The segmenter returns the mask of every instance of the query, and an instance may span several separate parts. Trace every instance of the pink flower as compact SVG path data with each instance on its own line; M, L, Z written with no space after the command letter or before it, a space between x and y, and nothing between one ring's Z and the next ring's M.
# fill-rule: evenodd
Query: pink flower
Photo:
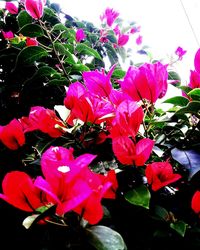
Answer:
M93 71L83 72L83 76L84 82L86 86L90 93L92 93L95 95L102 97L108 97L111 92L112 88L111 80L111 76L116 66L115 64L106 75L104 71L101 72L97 70Z
M127 43L129 39L129 35L125 34L121 34L121 32L118 36L117 45L120 47L122 47L127 44Z
M151 164L150 164L146 167L145 174L147 178L148 184L151 185L153 191L156 191L163 187L175 182L181 178L181 175L173 173L173 169L170 163L168 162L155 162Z
M6 2L5 6L6 10L7 10L12 14L18 14L18 8L14 3L10 2Z
M136 39L136 43L137 45L141 45L142 44L142 40L143 38L140 34Z
M190 73L190 81L188 85L189 87L193 89L196 88L200 88L200 49L198 49L195 55L194 62L194 64L195 70L191 70Z
M83 29L78 29L76 32L76 42L79 42L86 38L86 36Z
M9 32L2 31L3 36L4 38L9 40L10 39L14 38L14 35L12 31L7 31Z
M26 10L31 17L35 19L39 19L43 16L44 6L46 4L46 0L25 0L25 4L24 2L25 8Z
M123 81L119 81L122 91L130 96L133 100L138 101L142 100L140 99L145 99L151 102L151 103L155 103L158 98L162 98L166 93L168 86L168 81L167 83L168 78L167 65L163 65L159 62L158 62L154 64L145 63L138 68L130 66L125 76Z
M132 34L139 32L140 32L141 27L139 26L137 27L132 27L130 31L131 35Z
M100 18L102 22L105 18L107 25L111 27L114 22L119 15L119 13L110 8L106 8L105 12Z
M182 49L181 47L178 47L175 52L175 53L178 57L178 60L182 60L184 55L185 55L187 51Z
M38 46L38 42L36 38L32 38L28 37L26 39L26 46Z
M10 123L4 126L0 126L0 141L7 147L12 150L16 150L17 149L25 144L25 138L23 128L21 124L17 119L13 119Z

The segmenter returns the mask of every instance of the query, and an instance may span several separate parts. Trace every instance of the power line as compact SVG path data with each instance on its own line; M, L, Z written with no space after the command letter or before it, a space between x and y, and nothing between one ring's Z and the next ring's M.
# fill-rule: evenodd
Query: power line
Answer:
M196 34L193 27L187 12L185 7L182 1L183 0L180 0L180 2L186 16L188 22L191 29L196 42L198 46L199 47L200 47L200 43L199 42Z

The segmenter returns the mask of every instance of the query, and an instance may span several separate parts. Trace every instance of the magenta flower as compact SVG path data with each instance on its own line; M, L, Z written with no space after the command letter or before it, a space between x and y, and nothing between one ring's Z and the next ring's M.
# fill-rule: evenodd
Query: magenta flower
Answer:
M190 73L190 81L188 85L189 87L193 89L196 88L200 88L200 49L198 49L195 55L194 62L194 64L195 70L191 70Z
M120 47L122 47L127 44L127 43L129 39L129 35L125 34L121 34L121 32L118 36L117 45Z
M124 80L119 82L121 86L122 91L130 96L133 100L138 101L145 99L151 102L151 103L155 103L158 98L162 98L166 93L168 86L168 81L167 83L168 78L167 65L164 65L159 62L158 62L154 64L145 63L138 68L130 66L124 78Z
M132 34L139 32L140 32L141 27L139 26L137 27L132 27L130 31L131 35Z
M14 38L14 35L12 31L7 31L9 32L2 31L2 32L4 39L9 39L7 40Z
M10 2L6 2L5 6L6 10L7 10L12 14L18 14L18 8L14 3Z
M136 43L137 45L141 45L142 44L142 40L143 38L140 34L136 39Z
M119 15L119 13L110 8L106 8L105 12L100 18L102 22L104 19L105 19L108 26L111 27L114 22Z
M36 38L31 38L27 37L26 40L26 46L38 46L38 42Z
M184 55L185 55L187 51L182 49L181 47L178 47L175 52L175 53L178 57L178 60L182 60Z
M79 42L86 38L86 36L83 29L78 29L76 32L76 42Z
M25 8L27 12L31 17L35 19L39 19L43 16L44 6L46 4L46 0L25 0L25 4L24 2Z
M156 191L163 187L175 182L181 178L181 175L173 173L173 169L170 163L168 162L155 162L151 164L150 164L146 167L145 174L147 178L148 184L151 185L153 191Z

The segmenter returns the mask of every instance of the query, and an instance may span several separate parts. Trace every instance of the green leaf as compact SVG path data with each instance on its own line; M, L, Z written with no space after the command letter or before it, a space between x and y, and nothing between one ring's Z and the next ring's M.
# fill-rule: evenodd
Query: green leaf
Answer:
M17 57L16 62L16 64L21 64L28 65L32 64L36 61L42 58L43 57L48 56L48 52L43 48L38 46L28 46L30 47L25 47L25 48L21 50Z
M21 10L17 17L17 21L18 21L19 28L21 28L25 25L32 23L32 18L24 9L22 12Z
M59 24L55 24L52 30L53 31L67 31L67 28L61 23L57 23Z
M76 62L78 59L72 54L67 50L69 49L65 47L62 43L56 42L54 45L55 49L59 55L65 55L68 57L63 61L68 63L71 64L76 64Z
M128 191L125 195L125 199L132 204L139 206L141 206L147 209L149 209L150 198L151 196L149 191L147 187L143 185L140 186L132 190Z
M113 78L121 79L124 78L124 77L126 73L127 72L121 69L115 69L112 75L112 79Z
M177 106L182 106L180 107L185 106L189 103L189 100L186 98L182 96L176 96L171 98L170 98L164 101L163 103L167 103L176 105Z
M49 85L64 86L68 85L68 82L66 78L64 77L60 78L62 79L54 79L49 81L48 84Z
M180 220L173 223L170 223L170 227L176 231L177 233L183 237L185 236L185 233L187 228L187 224L184 222Z
M87 229L86 230L87 239L90 244L98 250L126 250L127 248L123 239L119 233L115 231L110 228L105 226L97 225L98 226L93 226Z
M115 50L110 44L107 43L104 45L107 51L106 51L110 62L111 64L112 65L113 65L118 62L118 56Z
M57 17L56 13L53 9L46 7L44 9L44 14L52 17Z
M90 68L85 65L81 64L74 64L72 70L78 71L79 72L90 71Z
M194 88L196 89L191 90L187 95L193 99L194 100L200 101L200 88Z
M39 37L44 35L44 33L42 29L39 25L35 24L27 24L23 26L19 31L19 33L20 33L25 36L30 37Z
M169 71L168 74L168 79L171 80L177 80L181 81L181 79L179 75L178 76L177 72L173 71Z
M98 52L95 50L89 47L85 44L83 43L79 43L78 45L77 43L76 49L78 52L84 54L95 57L96 58L102 60L102 59Z
M200 101L191 101L193 102L189 102L187 106L182 108L178 110L175 114L182 114L189 113L194 114L198 116L199 116L200 110Z

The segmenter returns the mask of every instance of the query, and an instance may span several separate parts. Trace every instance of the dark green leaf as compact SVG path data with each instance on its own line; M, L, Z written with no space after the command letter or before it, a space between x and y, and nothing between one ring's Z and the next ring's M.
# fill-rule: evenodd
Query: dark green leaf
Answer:
M168 79L171 80L177 80L181 81L181 79L177 72L173 71L169 71L168 74Z
M139 206L141 206L147 209L149 209L149 205L150 199L151 196L149 191L147 187L143 185L142 185L138 187L129 191L125 194L125 199L132 204Z
M42 29L39 25L35 24L27 24L23 26L19 31L19 33L20 33L25 36L30 37L39 37L44 35L44 33Z
M196 174L200 169L200 163L199 165L200 159L200 152L196 150L183 150L176 148L174 148L171 152L173 159L180 163L183 166L187 169L189 170L189 179L191 179L195 173Z
M186 106L189 102L190 101L186 98L182 96L177 96L170 98L164 101L163 103L168 103L173 104L179 106Z
M21 10L17 17L17 21L18 21L19 28L21 28L25 25L30 24L32 22L32 18L24 9L22 12Z
M75 62L76 57L68 51L68 50L62 43L56 42L54 45L55 49L59 55L65 55L68 57L65 59L65 63L66 62L70 64L76 64L76 60Z
M110 228L105 226L97 225L98 226L93 226L87 229L86 230L87 239L90 244L98 250L126 250L127 248L123 239L119 233L115 231Z
M101 60L102 59L98 52L95 50L89 47L85 44L81 43L79 43L78 45L77 43L76 49L78 52L84 54L95 57L96 58Z
M181 221L177 221L173 223L170 223L170 227L176 231L177 233L183 237L185 236L185 233L187 228L187 224L185 222Z
M90 71L90 68L85 65L81 64L74 64L72 70L82 72L86 71Z
M49 81L48 84L49 85L64 86L68 85L68 82L66 78L64 77L60 78L62 79L54 79Z
M110 62L111 64L112 65L113 65L118 62L118 56L115 50L110 44L107 43L104 45L107 51L106 51Z
M21 50L17 57L16 62L16 64L23 64L25 65L32 64L36 61L42 58L43 57L48 56L48 52L43 48L38 46L28 46L30 47L25 47L25 48Z

